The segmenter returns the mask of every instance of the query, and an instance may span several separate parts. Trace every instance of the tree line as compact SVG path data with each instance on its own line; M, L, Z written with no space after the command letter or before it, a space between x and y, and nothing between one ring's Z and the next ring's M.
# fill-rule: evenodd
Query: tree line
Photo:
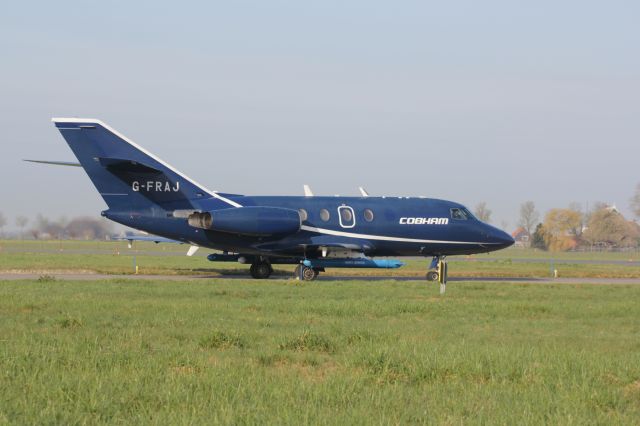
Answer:
M42 239L80 239L85 240L104 239L110 236L113 232L113 225L103 218L83 217L77 217L69 220L62 218L55 220L50 219L38 214L32 224L28 217L21 215L15 218L15 226L20 230L18 235L20 239L28 238L37 240ZM7 220L3 213L0 212L0 235L4 237L3 230L7 224Z
M566 208L554 208L546 212L542 221L533 201L527 201L521 204L519 218L517 223L519 227L514 233L518 245L546 250L561 251L580 248L617 249L634 248L640 247L640 226L637 222L626 219L615 207L602 203L597 203L588 211L583 211L579 203L572 203ZM46 239L105 239L113 233L113 225L103 218L79 217L68 220L61 218L53 221L39 214L30 227L30 219L23 215L15 217L15 225L19 230L19 238ZM477 218L487 223L491 222L492 211L488 207L486 202L481 202L475 206L474 214ZM640 182L636 187L630 203L633 214L640 219ZM0 211L0 237L7 223L6 217Z
M640 248L640 225L635 221L626 219L615 207L601 202L596 203L591 210L583 211L579 203L572 203L566 208L554 208L546 212L542 221L533 201L527 201L521 204L518 224L519 228L513 233L517 245L553 251L565 251L575 249L602 249L606 250L636 248ZM491 219L491 212L484 201L476 205L475 214L479 219L489 223ZM640 184L638 184L633 195L630 200L630 206L634 215L640 219Z

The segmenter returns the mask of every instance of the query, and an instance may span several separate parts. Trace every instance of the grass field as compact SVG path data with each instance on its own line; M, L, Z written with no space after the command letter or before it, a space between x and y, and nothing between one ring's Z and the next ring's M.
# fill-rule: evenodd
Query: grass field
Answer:
M129 250L125 241L112 241L94 240L90 241L72 240L0 240L0 250L18 250L34 252L41 251L56 251L65 252L77 250L91 250L106 253L113 253L117 251L125 253ZM531 258L565 260L605 260L628 261L640 261L640 250L634 250L623 252L583 251L579 252L550 252L533 249L525 249L512 247L477 257L488 257L496 259L527 259ZM134 249L145 252L185 254L187 245L171 244L157 244L149 242L134 242Z
M299 283L291 280L226 280L163 282L121 280L81 282L43 281L0 282L0 423L27 424L94 424L98 423L157 424L416 424L640 424L640 286L544 285L469 283L453 283L444 297L439 296L437 286L417 282L365 281Z
M134 271L133 264L137 265L142 274L166 274L222 276L228 274L248 274L248 266L230 262L208 262L204 256L211 250L201 249L194 257L185 257L187 246L174 244L135 243L134 249L128 249L126 242L82 241L0 241L0 271L35 271L43 274L76 271L82 271L111 274L129 274ZM596 253L550 253L531 250L509 249L484 255L452 257L448 274L453 277L550 277L557 268L560 277L571 278L640 278L640 265L630 263L640 261L640 252ZM398 270L342 269L328 269L328 275L348 276L419 277L424 276L428 261L423 259L403 259L408 265ZM281 275L292 275L293 266L277 266L277 272ZM570 262L591 260L619 263L587 264L578 264ZM532 259L536 261L525 263L521 261Z

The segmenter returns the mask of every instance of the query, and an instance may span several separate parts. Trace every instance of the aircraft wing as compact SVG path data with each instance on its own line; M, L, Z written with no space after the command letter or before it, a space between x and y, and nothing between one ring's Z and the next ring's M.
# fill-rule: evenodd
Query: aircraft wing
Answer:
M372 251L375 248L370 241L363 239L358 239L329 235L318 235L310 238L310 242L301 245L302 248L311 249L320 249L327 248L337 250L342 250L355 251L365 253Z
M123 237L115 237L114 240L125 240L129 242L128 246L131 248L133 241L145 241L157 243L167 243L186 244L183 242L171 239L164 237L153 235L127 235ZM187 256L191 256L196 253L199 248L200 247L192 244L186 254Z
M364 252L370 251L373 247L368 244L347 243L333 242L329 242L323 243L305 244L300 246L308 250L313 249L320 249L325 248L334 249L338 249L351 251Z
M152 235L127 235L122 237L114 237L113 239L122 241L126 240L131 242L136 241L144 241L158 243L171 243L184 244L184 242L179 241L163 237Z
M348 252L361 253L365 255L370 252L375 248L368 240L359 240L349 239L327 235L322 236L312 237L309 241L301 244L289 245L283 245L279 243L270 242L257 245L256 248L263 251L271 251L291 255L300 255L304 253L308 255L319 255L324 257L329 253L338 251L343 252Z

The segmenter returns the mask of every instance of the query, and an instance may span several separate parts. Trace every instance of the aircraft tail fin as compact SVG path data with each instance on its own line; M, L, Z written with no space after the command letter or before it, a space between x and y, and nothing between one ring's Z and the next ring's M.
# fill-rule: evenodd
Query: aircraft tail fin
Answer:
M200 200L213 197L218 199L227 207L231 206L240 207L239 204L212 191L194 181L99 120L75 118L53 118L52 120L62 135L110 209L121 211L126 211L150 207L155 205L168 210L197 208Z

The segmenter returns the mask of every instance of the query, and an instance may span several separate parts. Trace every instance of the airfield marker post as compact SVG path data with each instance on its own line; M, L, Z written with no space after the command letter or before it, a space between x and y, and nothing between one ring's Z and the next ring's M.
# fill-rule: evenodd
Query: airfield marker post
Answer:
M438 275L438 280L440 284L440 293L441 295L445 294L446 290L447 274L447 265L445 261L440 260L438 263L437 269Z

